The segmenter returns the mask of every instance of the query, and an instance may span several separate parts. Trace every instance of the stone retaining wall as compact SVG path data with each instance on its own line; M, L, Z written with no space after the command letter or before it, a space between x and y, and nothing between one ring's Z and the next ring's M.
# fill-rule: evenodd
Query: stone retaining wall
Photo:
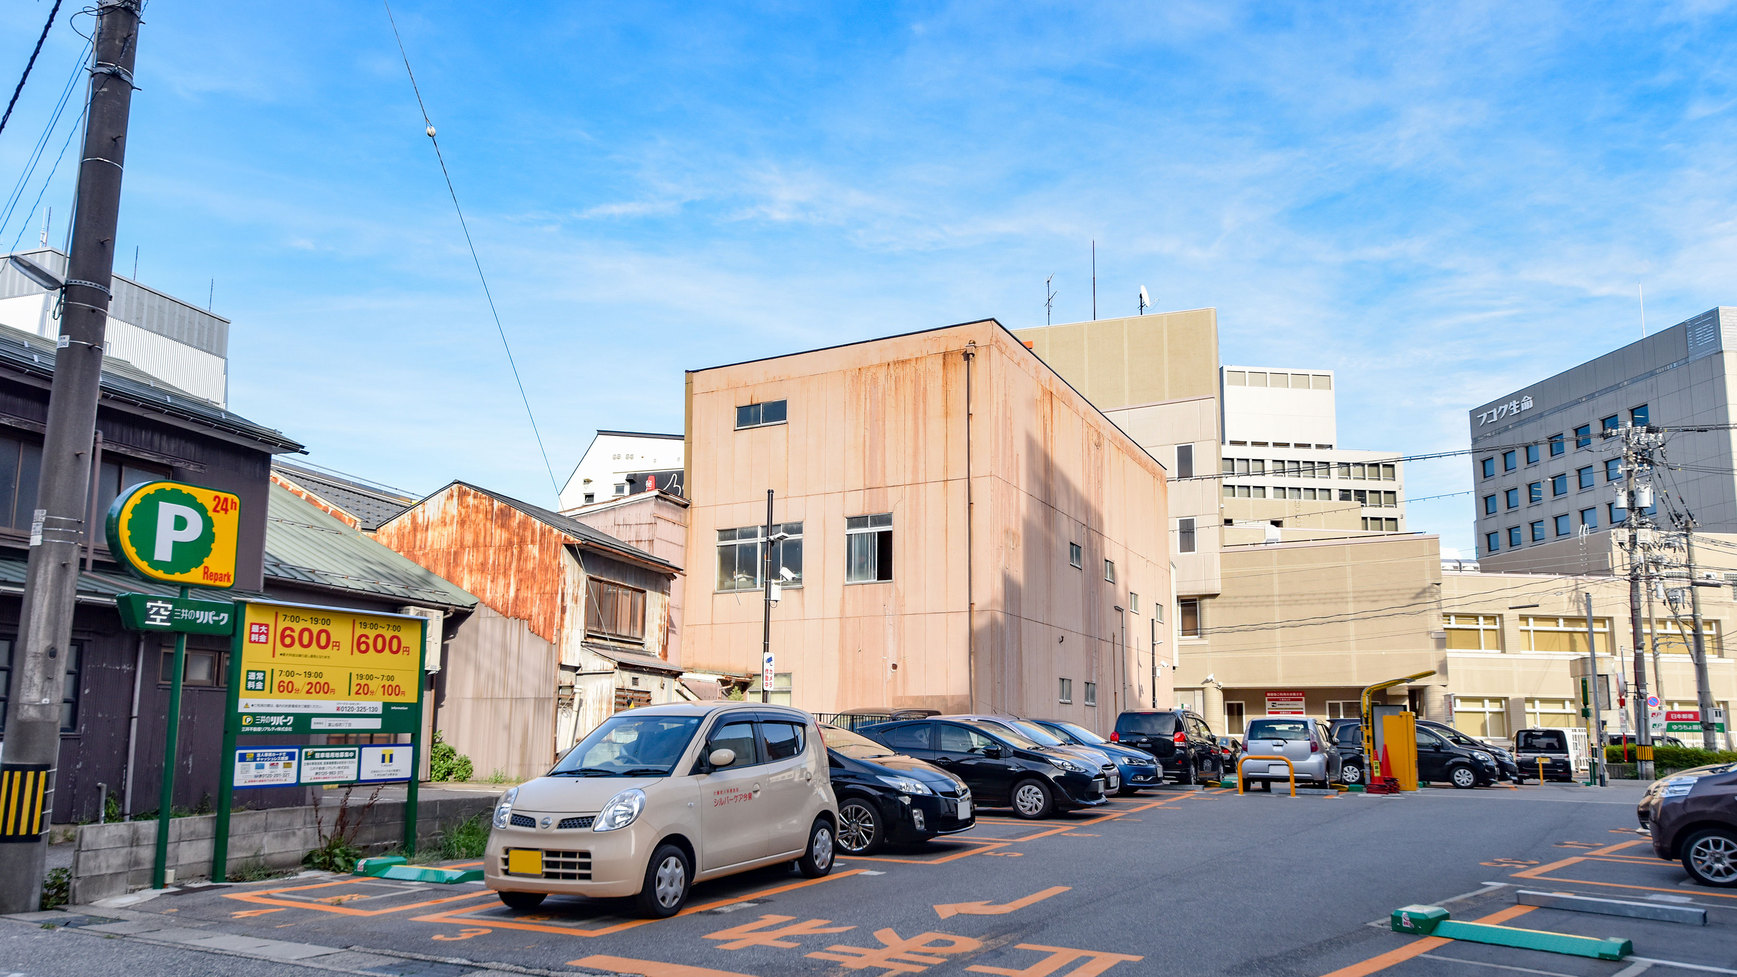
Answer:
M72 866L71 902L82 905L151 885L157 826L155 820L77 826ZM299 868L304 854L320 844L320 820L329 833L339 809L335 799L318 807L299 807L232 813L227 866L231 876L244 866L260 864L278 870ZM198 815L172 819L167 862L173 884L210 877L216 815ZM419 846L432 842L445 829L476 814L489 812L494 802L492 795L428 798L418 801L417 834ZM357 846L374 853L398 846L403 838L403 800L378 800L355 835ZM351 811L359 811L366 796L352 798Z

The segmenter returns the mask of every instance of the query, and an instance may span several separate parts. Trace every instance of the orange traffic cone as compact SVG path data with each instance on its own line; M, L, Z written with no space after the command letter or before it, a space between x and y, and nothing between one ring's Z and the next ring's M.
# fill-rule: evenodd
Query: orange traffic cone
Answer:
M1373 779L1366 789L1366 793L1375 794L1396 794L1400 792L1399 781L1386 773L1391 769L1391 762L1385 743L1381 750L1380 764L1382 775L1379 779Z

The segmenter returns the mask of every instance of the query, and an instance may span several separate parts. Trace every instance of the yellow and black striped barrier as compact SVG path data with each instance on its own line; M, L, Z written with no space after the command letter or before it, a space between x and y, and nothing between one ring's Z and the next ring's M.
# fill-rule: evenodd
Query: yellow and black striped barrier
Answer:
M45 800L50 773L49 765L0 764L0 843L31 842L40 837L46 817Z

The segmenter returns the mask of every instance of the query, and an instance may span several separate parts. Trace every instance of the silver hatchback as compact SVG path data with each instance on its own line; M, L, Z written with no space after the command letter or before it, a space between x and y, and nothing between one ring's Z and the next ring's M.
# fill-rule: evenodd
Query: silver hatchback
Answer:
M1245 754L1240 767L1244 782L1269 784L1273 781L1288 781L1286 763L1274 760L1262 760L1263 755L1283 757L1291 762L1297 782L1326 786L1339 778L1341 761L1339 753L1323 724L1317 720L1303 717L1269 717L1250 720L1245 735Z

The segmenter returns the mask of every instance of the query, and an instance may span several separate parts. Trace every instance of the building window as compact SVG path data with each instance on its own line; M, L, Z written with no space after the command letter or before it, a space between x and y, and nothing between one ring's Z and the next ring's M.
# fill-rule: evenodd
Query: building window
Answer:
M1084 682L1084 705L1094 707L1097 705L1096 691L1096 683L1092 682Z
M1589 489L1594 487L1595 481L1594 470L1592 466L1588 466L1577 469L1578 489Z
M1521 546L1523 542L1521 528L1517 526L1508 527L1507 533L1508 537L1508 544L1510 548L1517 548Z
M893 572L893 549L892 514L886 514L847 517L847 583L891 581Z
M1608 524L1612 526L1620 525L1626 522L1628 514L1627 509L1619 508L1613 503L1606 503Z
M1070 542L1069 547L1069 562L1072 567L1078 568L1082 568L1083 562L1082 547L1077 543Z
M1529 503L1534 504L1541 503L1544 497L1542 482L1531 482L1527 487Z
M1493 495L1484 496L1483 502L1484 506L1484 513L1487 515L1493 515L1497 513L1498 509L1498 503L1497 496Z
M1580 510L1580 515L1581 525L1589 529L1597 529L1596 508L1587 508Z
M1571 653L1583 655L1587 653L1587 623L1585 617L1563 617L1522 615L1519 624L1522 651ZM1594 625L1600 653L1610 653L1610 618L1594 618Z
M1202 611L1199 599L1195 598L1185 598L1178 601L1178 625L1180 635L1184 637L1200 637L1202 632Z
M591 504L595 502L595 493L585 493L583 497L583 504Z
M1577 448L1588 448L1591 444L1591 429L1590 425L1582 425L1575 428L1574 432Z
M1177 523L1178 541L1178 553L1191 553L1196 552L1196 520L1191 517L1178 519Z
M1527 444L1524 449L1526 462L1529 465L1537 464L1540 460L1539 453L1539 446L1536 444Z
M1444 619L1444 629L1446 633L1446 649L1452 651L1484 651L1501 652L1500 616L1495 615L1465 614L1445 614Z
M29 529L35 505L40 472L42 449L40 443L29 443L10 437L0 437L0 526L23 530Z
M1600 425L1603 432L1613 432L1619 429L1620 425L1620 415L1611 415L1601 419Z
M1140 613L1139 602L1139 597L1138 593L1130 592L1130 613L1137 615Z
M1558 699L1528 698L1525 704L1528 728L1543 728L1584 729L1584 723L1578 712L1578 707L1574 700Z
M1113 562L1107 559L1104 562L1104 578L1106 582L1115 582L1115 566Z
M1493 477L1495 473L1495 464L1493 456L1481 460L1481 471L1482 477L1487 478Z
M1565 496L1568 492L1568 482L1566 474L1558 474L1551 477L1552 495L1556 497Z
M1517 452L1514 450L1508 450L1502 453L1503 471L1513 471L1518 467Z
M185 653L182 683L184 687L226 688L226 655L219 651L189 648ZM167 687L171 682L173 674L173 650L165 649L161 654L158 684Z
M1557 537L1563 537L1568 536L1572 533L1571 518L1568 514L1558 514L1553 517L1554 525L1554 532Z
M1692 623L1661 619L1656 622L1659 630L1656 638L1657 650L1662 654L1688 655L1692 653ZM1720 656L1719 622L1702 618L1703 648L1709 656ZM1654 633L1643 619L1643 641L1650 650L1655 641ZM1686 708L1692 709L1697 707L1690 703Z
M1486 553L1493 553L1499 551L1499 533L1495 532L1490 532L1485 534L1485 547Z
M72 641L67 648L65 673L63 679L60 717L62 733L77 733L80 684L80 671L83 643L79 641ZM0 729L4 729L11 686L11 677L16 645L16 637L0 638ZM30 500L34 504L34 487Z
M1072 680L1068 678L1060 678L1058 681L1058 702L1068 704L1072 703Z
M718 531L718 563L716 589L721 592L756 590L763 588L761 548L765 540L764 526L737 528ZM781 581L784 587L800 587L802 579L802 523L774 524L774 537L783 534L784 538L774 540L772 547L773 579ZM788 578L779 573L780 568L790 571Z
M1363 517L1362 526L1365 531L1394 532L1398 531L1398 520L1395 518Z
M1176 452L1176 472L1178 478L1192 478L1194 474L1194 446L1190 444L1177 445Z
M1605 472L1607 481L1619 481L1623 476L1621 457L1606 459L1605 466Z
M1505 503L1508 510L1518 509L1519 505L1519 491L1516 487L1505 490Z
M1643 427L1649 424L1649 406L1644 404L1630 409L1630 416L1631 424L1636 427Z
M741 429L786 423L787 401L779 400L766 402L737 406L736 428Z
M1246 726L1246 703L1242 701L1234 701L1228 700L1224 702L1225 709L1227 734L1240 736L1244 733Z
M1454 701L1453 725L1469 736L1478 737L1505 738L1507 734L1506 700L1499 698L1472 698L1455 696Z
M1548 440L1549 448L1549 453L1551 457L1556 457L1564 454L1566 449L1564 436L1561 434L1555 434L1550 436Z
M1545 524L1541 519L1530 523L1530 533L1532 542L1541 542L1546 539Z
M595 577L587 577L588 598L586 612L586 633L613 639L644 643L646 607L646 591Z
M615 483L613 487L613 494L618 497L628 495L628 485L625 483Z

